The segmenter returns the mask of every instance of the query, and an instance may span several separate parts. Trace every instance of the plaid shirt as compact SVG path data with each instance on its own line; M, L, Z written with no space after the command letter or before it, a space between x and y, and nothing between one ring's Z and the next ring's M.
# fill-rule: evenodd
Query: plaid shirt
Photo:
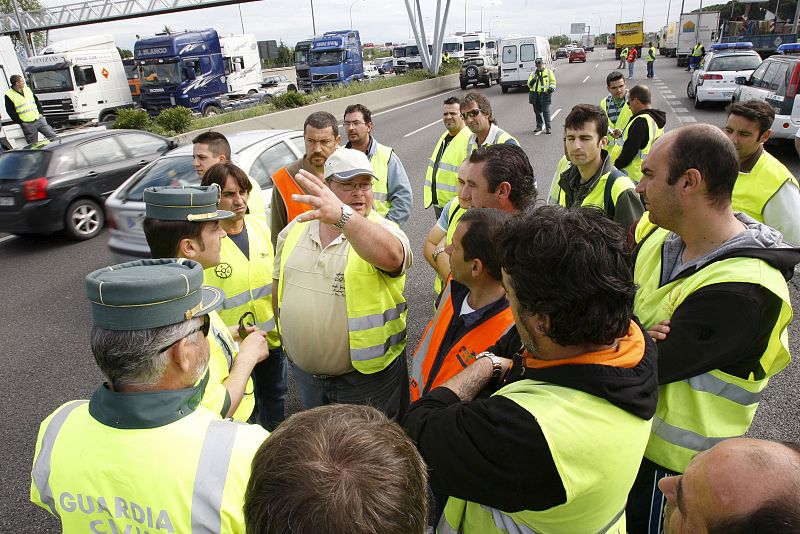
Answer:
M610 123L616 123L619 116L626 103L626 99L624 97L618 105L610 93L606 98L606 105L608 118Z

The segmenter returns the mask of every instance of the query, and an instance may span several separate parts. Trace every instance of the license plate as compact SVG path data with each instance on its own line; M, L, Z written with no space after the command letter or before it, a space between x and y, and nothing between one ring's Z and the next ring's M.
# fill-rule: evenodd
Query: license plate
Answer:
M14 206L14 198L12 197L0 197L0 206Z
M732 91L730 92L723 92L723 96L726 98L731 98L733 93Z
M476 82L478 81L477 78L472 78L474 79L468 79L468 82Z

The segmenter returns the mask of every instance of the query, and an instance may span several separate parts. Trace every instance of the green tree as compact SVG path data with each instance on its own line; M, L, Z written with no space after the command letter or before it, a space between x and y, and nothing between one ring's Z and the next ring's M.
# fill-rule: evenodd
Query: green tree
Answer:
M562 46L567 44L571 42L570 37L564 34L556 36L552 36L548 39L550 44L556 46Z
M172 32L171 28L167 25L166 24L162 30L162 32L168 34L172 33Z
M123 49L119 47L117 47L117 49L122 59L131 58L133 57L133 53L131 50L127 49Z

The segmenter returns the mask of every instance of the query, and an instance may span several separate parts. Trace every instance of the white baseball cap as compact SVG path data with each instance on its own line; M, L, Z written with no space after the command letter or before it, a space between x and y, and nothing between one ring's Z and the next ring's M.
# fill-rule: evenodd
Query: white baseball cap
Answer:
M370 162L365 153L358 150L345 148L339 148L327 159L324 165L324 177L326 180L332 178L342 181L348 181L359 175L368 175L376 179L378 178L372 169Z

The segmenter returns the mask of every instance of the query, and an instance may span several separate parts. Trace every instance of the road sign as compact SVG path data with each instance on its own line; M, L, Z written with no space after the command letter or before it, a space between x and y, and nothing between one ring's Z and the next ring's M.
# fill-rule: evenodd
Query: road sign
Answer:
M586 33L585 24L586 23L572 23L570 33L573 34L581 34Z

